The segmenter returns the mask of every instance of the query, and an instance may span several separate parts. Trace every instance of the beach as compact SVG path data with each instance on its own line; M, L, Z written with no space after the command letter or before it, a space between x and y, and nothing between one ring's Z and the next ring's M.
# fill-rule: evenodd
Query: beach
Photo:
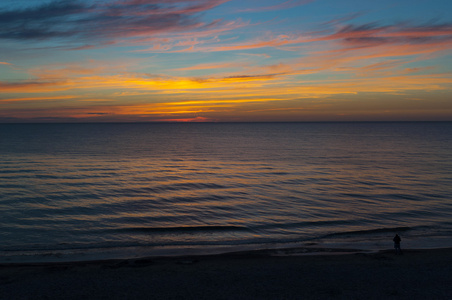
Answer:
M452 299L452 249L405 250L403 255L395 255L391 249L374 253L345 250L324 249L312 252L305 249L264 250L204 256L153 257L138 259L53 263L4 264L0 266L0 299Z

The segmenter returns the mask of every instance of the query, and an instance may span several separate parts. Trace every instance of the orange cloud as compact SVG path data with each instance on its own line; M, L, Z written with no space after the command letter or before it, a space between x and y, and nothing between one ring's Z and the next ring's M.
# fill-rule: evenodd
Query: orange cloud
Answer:
M219 64L215 63L206 63L204 64L200 64L188 67L174 69L174 70L179 71L184 71L201 70L218 69L233 68L242 67L243 65L244 64L234 63L223 63Z
M302 37L289 37L285 35L281 35L274 38L265 40L246 41L238 43L232 45L231 46L229 42L228 45L205 46L197 47L192 47L182 50L178 50L178 52L213 52L230 51L247 50L264 48L271 47L276 48L289 45L303 43L309 41Z
M159 119L160 122L208 122L212 121L212 119L198 116L197 117L189 118L177 118L169 119L167 118Z
M0 102L14 102L33 101L39 101L58 100L73 99L77 97L75 96L68 95L65 95L61 96L46 96L36 97L16 98L0 99Z
M4 93L6 92L11 93L37 93L48 92L63 91L71 88L71 84L67 81L53 81L53 82L37 80L37 81L13 82L0 82L0 91Z

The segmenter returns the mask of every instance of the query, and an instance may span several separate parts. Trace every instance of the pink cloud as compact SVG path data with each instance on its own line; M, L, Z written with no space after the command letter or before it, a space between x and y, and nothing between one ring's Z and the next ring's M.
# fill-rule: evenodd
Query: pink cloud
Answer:
M276 35L272 37L254 39L234 43L230 41L225 41L216 35L225 31L236 29L245 25L241 23L233 22L218 28L214 31L203 31L203 33L193 32L187 35L193 38L184 40L182 35L174 35L169 42L166 42L164 47L156 45L152 48L137 51L152 52L178 53L189 52L211 52L248 50L266 48L276 48L289 51L300 51L300 46L313 45L322 42L335 42L340 44L335 46L330 44L325 51L346 51L359 48L374 48L386 45L411 45L413 49L420 45L429 45L434 46L441 45L449 45L452 40L452 25L448 24L432 26L413 26L409 27L400 25L382 26L375 24L351 25L343 25L330 34L325 31L306 33L307 34ZM197 37L207 36L215 37L210 39L197 39Z
M302 5L304 5L315 1L317 0L289 0L282 3L273 5L272 6L260 7L244 9L240 10L240 12L252 12L271 11L280 10L292 8Z
M428 44L447 43L452 40L452 24L416 26L407 27L401 25L383 26L379 26L376 24L366 24L358 26L352 25L343 26L338 30L331 34L311 39L314 41L319 41L338 40L347 45L366 47L370 47L388 44Z
M135 38L133 42L134 45L145 45L150 43L154 46L144 49L136 50L133 52L149 52L158 53L162 52L169 53L194 52L205 47L204 45L217 43L221 41L218 36L222 33L228 32L248 25L249 23L240 20L232 21L224 21L218 20L210 24L202 25L202 27L194 28L183 33L175 32L168 32L163 36L157 33L155 36L149 37Z

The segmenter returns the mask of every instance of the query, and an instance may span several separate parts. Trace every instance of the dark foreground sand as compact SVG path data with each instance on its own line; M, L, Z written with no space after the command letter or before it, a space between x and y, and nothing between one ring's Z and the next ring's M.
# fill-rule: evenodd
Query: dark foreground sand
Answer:
M213 256L166 258L152 258L136 260L106 261L33 265L0 265L0 299L7 299L452 299L452 249L436 249L434 250L409 250L399 257L388 251L372 254L356 253L344 255L335 255L329 252L318 255L290 256L273 256L275 251L269 251Z

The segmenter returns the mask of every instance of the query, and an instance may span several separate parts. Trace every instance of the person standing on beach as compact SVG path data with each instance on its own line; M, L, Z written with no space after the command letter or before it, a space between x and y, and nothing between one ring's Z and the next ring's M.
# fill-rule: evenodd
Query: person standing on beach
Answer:
M397 233L393 239L394 243L395 252L396 256L398 254L402 254L402 252L400 246L401 239L399 235Z

